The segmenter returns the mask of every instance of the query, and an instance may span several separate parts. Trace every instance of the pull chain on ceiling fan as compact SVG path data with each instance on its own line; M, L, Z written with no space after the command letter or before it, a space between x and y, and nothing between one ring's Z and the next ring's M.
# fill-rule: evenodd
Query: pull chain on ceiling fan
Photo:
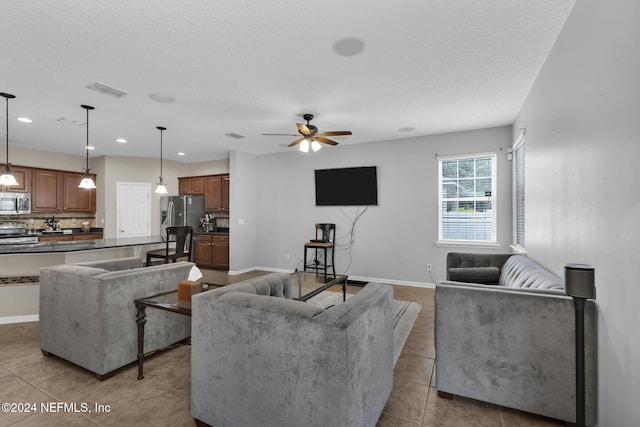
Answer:
M352 135L352 131L334 131L318 132L318 128L315 126L310 124L310 121L315 117L311 114L304 114L303 117L307 122L306 124L296 123L299 134L303 136L290 143L287 147L292 147L300 144L300 151L308 152L310 147L314 151L318 151L321 147L320 143L328 144L334 146L339 144L337 142L325 137L330 136L335 136ZM297 134L262 134L264 135L287 136L300 136Z

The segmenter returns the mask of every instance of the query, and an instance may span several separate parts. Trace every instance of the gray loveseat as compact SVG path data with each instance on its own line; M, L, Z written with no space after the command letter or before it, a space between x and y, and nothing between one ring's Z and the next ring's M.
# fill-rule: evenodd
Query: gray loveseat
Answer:
M436 365L436 387L441 397L463 396L565 421L575 422L575 325L573 300L564 294L564 281L523 255L499 254L449 253L447 259L447 280L439 282L436 287L435 330ZM587 425L594 425L596 365L596 330L595 303L588 300L585 309L585 341Z
M192 416L199 422L215 426L308 427L343 426L361 427L375 426L393 387L393 301L392 286L370 283L345 302L326 309L302 301L292 300L291 275L284 273L275 273L192 296L192 375L191 382Z
M94 372L101 380L107 378L118 369L137 360L137 329L134 299L155 294L177 288L180 281L186 280L193 264L185 262L145 267L140 256L119 259L52 266L40 269L40 307L39 311L40 345L44 355L54 355ZM145 352L163 348L190 336L190 317L158 310L148 310L145 328Z

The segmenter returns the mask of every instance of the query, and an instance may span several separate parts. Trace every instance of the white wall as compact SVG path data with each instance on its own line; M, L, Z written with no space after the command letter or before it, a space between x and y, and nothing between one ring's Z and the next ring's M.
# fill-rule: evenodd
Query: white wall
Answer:
M257 266L256 251L256 244L257 236L260 231L258 227L258 219L264 213L264 209L257 209L257 190L259 177L256 168L257 157L251 154L233 150L230 154L229 166L230 170L230 243L229 255L230 259L230 272L241 272L246 269Z
M637 426L640 419L640 339L637 304L640 300L638 253L640 194L637 159L640 154L638 139L638 119L640 115L640 3L634 0L596 1L578 1L539 75L514 125L514 132L526 127L526 248L529 255L561 276L565 262L583 262L593 264L596 272L598 319L598 426Z
M444 264L446 253L452 250L479 250L471 247L440 247L435 245L438 235L438 172L436 156L492 152L498 153L498 233L500 246L490 250L510 252L511 234L511 162L506 160L506 148L511 145L511 126L365 144L325 147L318 152L302 156L299 151L253 157L244 162L238 161L232 172L232 224L231 237L233 245L237 227L233 221L233 215L241 215L233 203L238 195L234 182L240 173L250 176L249 169L254 168L257 182L257 224L255 264L247 257L241 261L237 257L246 250L254 250L250 246L232 248L232 269L242 269L254 266L284 269L302 268L303 244L314 237L314 222L329 222L337 224L338 244L347 242L351 223L347 216L354 218L357 207L346 207L342 213L339 207L315 207L314 169L377 165L379 206L370 206L356 225L351 265L347 272L351 276L421 284L432 282L426 271L426 264L431 263L435 280L444 279ZM349 266L349 252L339 249L336 253L336 271L342 274Z

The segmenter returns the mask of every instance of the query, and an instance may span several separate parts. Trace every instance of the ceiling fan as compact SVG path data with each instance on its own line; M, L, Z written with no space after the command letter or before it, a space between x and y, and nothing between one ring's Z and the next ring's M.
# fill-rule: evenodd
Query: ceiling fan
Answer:
M295 140L288 145L289 148L300 144L300 151L308 152L310 147L314 152L321 148L320 143L328 144L334 146L339 143L325 137L332 136L352 135L352 131L334 131L318 132L318 128L315 126L310 124L310 121L314 118L313 114L303 114L303 119L307 121L307 124L296 123L299 134L303 136ZM297 134L262 134L265 135L290 136L300 136Z

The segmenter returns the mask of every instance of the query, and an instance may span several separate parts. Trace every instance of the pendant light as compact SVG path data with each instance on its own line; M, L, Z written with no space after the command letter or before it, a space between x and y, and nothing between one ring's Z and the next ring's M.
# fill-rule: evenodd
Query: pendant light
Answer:
M163 143L163 131L167 129L164 127L158 126L157 129L160 130L160 174L156 189L155 188L155 193L160 194L166 194L168 193L165 182L164 182L162 165L163 157L162 153Z
M0 95L6 99L6 158L5 169L4 173L0 177L0 186L15 186L19 184L17 181L10 168L9 157L9 139L8 106L9 99L15 98L15 96L11 94L5 93L0 93Z
M81 107L85 109L87 117L86 122L87 137L86 138L86 164L85 173L78 187L78 188L89 189L95 189L96 186L92 178L90 173L89 162L89 111L94 109L94 107L87 105L81 105Z

